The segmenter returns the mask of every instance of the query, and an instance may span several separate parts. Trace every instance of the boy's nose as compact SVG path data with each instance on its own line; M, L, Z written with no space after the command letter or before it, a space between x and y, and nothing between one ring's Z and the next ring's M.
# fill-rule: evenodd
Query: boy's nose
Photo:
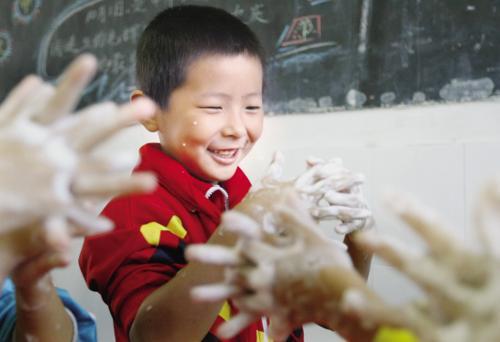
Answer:
M245 134L245 126L242 118L240 113L236 112L232 112L234 113L228 113L226 117L226 120L225 125L221 133L225 136L231 136L239 138Z

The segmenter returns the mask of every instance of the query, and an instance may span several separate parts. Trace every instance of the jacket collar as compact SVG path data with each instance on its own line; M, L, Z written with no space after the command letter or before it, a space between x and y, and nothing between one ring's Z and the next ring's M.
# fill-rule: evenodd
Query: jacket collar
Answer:
M150 143L140 147L140 155L141 159L139 164L134 170L135 172L144 171L151 171L155 173L158 179L159 184L180 200L191 210L205 212L211 216L215 215L218 219L223 208L218 208L215 204L205 197L208 190L213 187L212 183L203 181L193 176L185 169L183 165L163 152L159 143ZM238 167L234 175L228 180L218 184L228 193L228 200L229 208L232 208L242 200L248 192L251 186L250 182L242 170Z

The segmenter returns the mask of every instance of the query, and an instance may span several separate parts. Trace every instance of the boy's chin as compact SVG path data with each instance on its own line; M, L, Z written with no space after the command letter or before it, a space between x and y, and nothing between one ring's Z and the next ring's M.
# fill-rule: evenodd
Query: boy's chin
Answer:
M225 168L221 170L215 170L209 173L206 173L203 178L202 176L201 178L209 182L223 182L228 180L233 177L236 171L236 167L233 167L229 168Z

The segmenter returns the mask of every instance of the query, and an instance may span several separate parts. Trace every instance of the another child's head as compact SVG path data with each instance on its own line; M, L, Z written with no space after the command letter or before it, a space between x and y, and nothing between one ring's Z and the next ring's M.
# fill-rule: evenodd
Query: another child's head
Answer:
M253 32L241 21L223 10L210 7L192 6L181 6L167 9L155 17L145 30L140 39L137 51L137 78L140 90L158 103L161 109L153 119L144 123L147 129L159 132L161 145L165 152L183 164L191 174L206 181L225 181L233 175L238 165L261 135L263 120L263 72L265 59L261 45Z

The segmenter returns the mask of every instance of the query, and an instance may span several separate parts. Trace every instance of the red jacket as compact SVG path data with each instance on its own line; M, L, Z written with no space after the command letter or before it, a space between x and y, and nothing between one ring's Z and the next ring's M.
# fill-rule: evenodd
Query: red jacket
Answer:
M134 172L150 171L156 174L159 185L153 193L142 195L132 195L113 199L105 208L102 214L114 221L115 231L97 236L86 238L79 259L80 268L90 289L99 292L109 308L114 320L115 334L117 341L128 341L128 333L139 307L145 298L172 278L187 264L184 258L185 246L192 243L205 243L220 223L220 216L225 209L222 192L217 191L208 199L204 196L213 185L202 181L190 175L182 165L162 152L160 144L146 144L140 150L141 160ZM241 170L237 169L232 178L220 184L229 195L228 207L232 208L244 198L250 187L250 182ZM243 331L232 341L260 341L263 329L260 322L256 322ZM219 324L228 318L228 308L234 315L235 309L225 305L225 311L222 310L204 341L218 341L213 334ZM290 341L302 341L302 330L298 329Z

